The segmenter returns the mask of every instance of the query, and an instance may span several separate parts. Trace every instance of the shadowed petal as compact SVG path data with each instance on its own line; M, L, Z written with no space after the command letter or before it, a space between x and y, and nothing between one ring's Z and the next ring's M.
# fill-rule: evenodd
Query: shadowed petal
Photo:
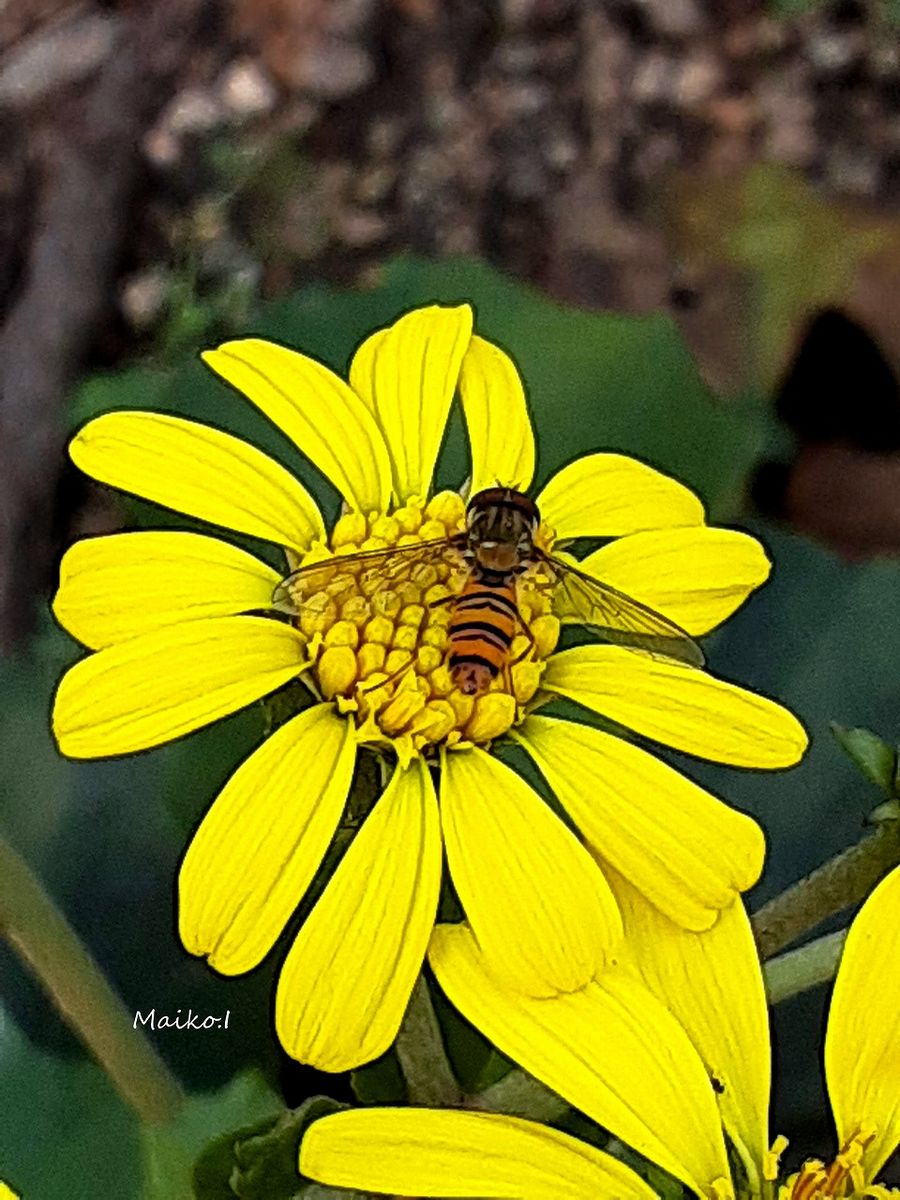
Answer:
M494 343L473 335L463 360L459 382L460 392L471 452L472 470L470 494L499 485L526 492L532 482L535 463L535 443L521 379L513 360Z
M256 405L336 487L351 508L365 513L386 508L390 492L390 467L387 450L373 417L350 387L335 373L312 358L267 340L250 338L226 342L201 356L207 365Z
M434 305L410 311L384 330L378 330L363 342L354 356L350 372L351 386L374 414L389 449L393 473L393 492L400 505L415 496L423 502L430 488L434 468L472 328L472 312L470 306L446 307Z
M246 616L226 616L196 620L156 630L85 657L68 670L59 684L54 703L53 729L62 753L72 758L90 758L124 754L158 745L191 732L236 711L281 686L305 668L305 648L299 633L288 625L265 618Z
M800 760L808 744L806 732L795 716L776 702L689 666L620 647L586 644L551 657L540 685L661 744L710 760L737 766L771 769L791 766Z
M450 872L465 913L494 971L510 985L538 997L580 988L599 971L621 936L620 918L598 864L541 798L516 772L479 749L447 753L443 760L440 797L444 839Z
M718 1111L706 1071L684 1031L664 1006L624 972L609 969L580 991L540 1000L504 989L488 969L490 965L467 925L438 925L433 936L428 958L442 988L456 1007L503 1052L577 1108L704 1196L715 1179L728 1178L727 1158Z
M239 974L256 966L269 951L310 884L332 838L345 804L356 757L352 723L337 716L329 704L320 704L301 713L280 727L235 771L203 819L185 855L179 875L179 925L181 938L189 953L207 956L211 965L224 974Z
M219 539L189 532L139 531L82 539L67 550L60 565L60 585L53 602L54 615L68 632L93 650L108 646L170 624L219 615L232 615L268 607L280 575L257 558Z
M700 934L677 928L616 872L610 871L610 880L622 910L627 938L619 958L632 965L645 985L672 1012L687 1033L715 1082L717 1097L723 1119L753 1182L758 1185L769 1146L768 1115L771 1078L771 1060L768 1013L763 977L750 923L739 897L720 913L713 927Z
M672 768L624 739L573 722L532 716L512 734L531 755L553 791L601 862L612 864L653 904L679 925L695 930L708 929L736 895L758 881L766 851L762 829L749 817L737 812Z
M703 506L695 494L682 484L631 457L612 453L595 453L578 458L555 474L536 499L543 519L551 525L560 539L625 535L648 529L662 529L686 525L701 525L704 520Z
M281 971L276 997L276 1027L281 1044L294 1058L323 1070L336 1072L351 1069L384 1053L394 1041L423 960L434 922L441 879L442 855L437 801L427 766L419 758L406 770L396 769L384 795L378 800L298 934Z
M284 467L245 441L195 421L151 412L127 411L106 413L85 425L70 442L70 457L83 472L104 483L139 496L183 514L305 553L314 540L324 538L324 525L317 505L303 486Z

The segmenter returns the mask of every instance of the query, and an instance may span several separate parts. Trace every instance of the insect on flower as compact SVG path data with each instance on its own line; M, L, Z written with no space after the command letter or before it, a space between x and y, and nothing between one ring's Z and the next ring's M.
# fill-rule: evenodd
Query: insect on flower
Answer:
M499 486L478 491L467 504L465 532L410 545L365 551L302 567L286 577L276 589L272 602L281 610L300 617L324 593L339 603L356 589L369 596L385 585L393 587L408 580L424 586L434 577L450 591L431 600L428 607L447 606L451 611L449 626L449 666L452 683L465 695L475 696L487 691L494 679L535 647L535 639L517 604L516 580L525 576L533 588L563 599L569 617L593 629L605 640L677 659L694 666L703 666L703 652L682 628L647 606L543 550L535 543L541 521L537 505L523 492ZM516 660L510 655L513 637L521 630L529 644Z
M312 887L346 813L357 830L285 955L275 996L275 1027L286 1052L325 1071L348 1070L383 1055L395 1037L424 958L446 877L498 976L530 996L577 992L617 953L623 923L604 871L607 862L686 928L704 930L761 869L765 841L758 826L642 747L590 724L535 710L568 701L655 742L718 762L772 769L798 761L807 739L798 721L773 701L706 673L690 636L701 636L726 619L769 574L766 552L749 534L707 526L702 502L689 488L645 463L608 449L588 452L556 470L530 500L538 449L521 378L510 355L477 333L469 305L428 305L370 333L352 355L346 380L309 355L256 337L228 342L203 356L207 365L260 410L342 499L342 513L332 522L290 470L252 444L198 420L147 411L103 413L80 429L70 446L74 463L92 477L223 531L140 530L81 540L65 556L53 612L90 651L60 680L52 723L62 753L79 759L134 753L184 736L302 679L312 696L283 693L291 712L233 772L199 824L179 869L178 920L183 945L225 976L249 972L269 954ZM458 397L469 442L471 493L433 487L445 430ZM527 755L582 836L574 833L523 775L491 751L505 736ZM376 756L384 787L376 798L352 782L360 756ZM611 644L559 648L561 628L578 622ZM231 533L281 548L281 570L228 539ZM586 541L603 545L578 560L559 549Z

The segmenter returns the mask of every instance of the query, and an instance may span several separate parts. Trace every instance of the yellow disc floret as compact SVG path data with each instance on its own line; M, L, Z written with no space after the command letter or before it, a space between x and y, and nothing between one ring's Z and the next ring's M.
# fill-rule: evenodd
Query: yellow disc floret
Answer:
M328 576L320 589L304 597L295 622L307 641L312 681L323 698L334 700L340 711L355 716L358 742L393 749L402 763L441 744L451 747L486 743L502 735L519 719L537 690L546 660L556 648L560 621L552 614L548 580L536 571L518 577L517 602L521 621L506 662L486 693L476 696L463 695L453 684L448 666L453 599L461 592L471 569L450 549L371 558L358 557L367 551L411 547L437 539L448 541L466 530L465 505L458 493L447 491L436 494L423 508L411 501L389 513L346 513L336 523L327 546L318 545L297 564L302 568L347 557L347 564ZM543 530L538 543L548 543L550 534Z

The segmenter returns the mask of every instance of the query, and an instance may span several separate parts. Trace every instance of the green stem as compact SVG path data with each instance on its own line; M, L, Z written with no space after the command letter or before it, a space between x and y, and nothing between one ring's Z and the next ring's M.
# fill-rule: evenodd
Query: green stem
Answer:
M808 944L774 958L765 964L764 971L769 1002L773 1005L810 989L833 978L839 962L847 933L845 929L821 937Z
M808 933L824 920L861 901L891 868L900 862L900 820L881 821L874 833L867 836L858 844L840 853L766 904L753 915L752 922L761 958L767 959L804 934Z
M410 1103L438 1107L453 1107L462 1103L463 1095L448 1061L439 1024L431 1000L425 978L421 975L414 988L404 1020L396 1041L395 1048L407 1086Z
M133 1027L133 1018L108 983L94 960L22 858L0 837L0 934L30 967L58 1011L104 1069L121 1097L146 1124L161 1124L173 1118L184 1099L181 1088L142 1033Z
M559 1095L522 1070L515 1068L507 1073L504 1077L474 1097L469 1098L469 1107L526 1118L541 1122L549 1122L557 1119L570 1107Z

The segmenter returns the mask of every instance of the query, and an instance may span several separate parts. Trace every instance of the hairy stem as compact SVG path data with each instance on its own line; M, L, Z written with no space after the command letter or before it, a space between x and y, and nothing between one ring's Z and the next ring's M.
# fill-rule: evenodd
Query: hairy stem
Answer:
M439 1107L452 1107L462 1103L463 1094L454 1076L447 1057L439 1025L424 976L420 976L414 988L404 1020L396 1041L395 1048L407 1086L410 1103Z
M891 868L900 862L900 821L886 820L855 846L843 851L763 906L753 915L752 922L760 954L763 959L769 958L801 936L811 931L824 920L861 901Z
M146 1124L161 1124L174 1118L184 1098L181 1088L144 1035L133 1027L133 1018L108 983L91 955L21 857L0 837L0 934L29 966L60 1014L103 1068L121 1097Z
M808 944L779 956L766 963L764 971L769 1002L773 1005L806 991L834 977L840 959L847 933L846 929L825 935Z

